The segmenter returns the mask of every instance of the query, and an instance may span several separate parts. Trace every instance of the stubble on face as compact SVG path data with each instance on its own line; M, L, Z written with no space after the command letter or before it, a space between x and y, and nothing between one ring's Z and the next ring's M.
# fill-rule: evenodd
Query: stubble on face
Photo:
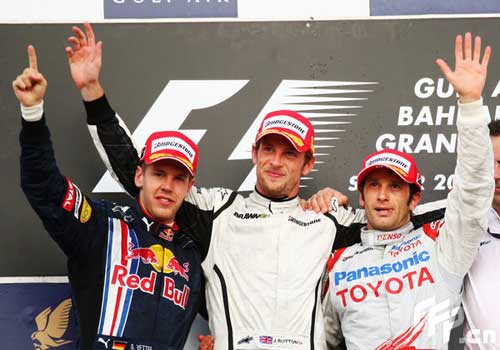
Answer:
M273 199L291 198L295 197L299 191L301 177L309 173L314 165L314 157L310 161L306 161L305 152L298 152L288 140L282 136L273 134L269 134L262 138L259 145L253 147L252 154L253 160L256 166L257 183L256 188L262 194Z
M420 191L410 199L410 186L391 170L383 168L372 171L367 177L362 190L363 194L360 200L361 204L364 208L368 224L368 228L384 231L396 230L405 225L410 221L412 211L414 210L420 199Z

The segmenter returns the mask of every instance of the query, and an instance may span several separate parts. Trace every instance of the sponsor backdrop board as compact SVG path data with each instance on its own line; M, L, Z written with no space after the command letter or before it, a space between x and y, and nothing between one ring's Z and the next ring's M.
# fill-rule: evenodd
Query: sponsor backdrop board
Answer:
M286 108L301 111L311 119L317 130L317 165L315 171L303 181L303 196L308 196L327 185L335 187L348 194L352 203L356 205L355 177L364 155L381 147L395 147L414 154L425 177L424 201L443 198L451 187L456 145L456 113L454 92L443 79L434 61L437 56L451 61L453 57L453 41L456 33L467 30L480 34L491 43L497 35L498 19L422 19L410 20L225 23L96 24L95 29L98 38L104 42L103 85L112 104L125 120L140 145L148 133L159 128L185 129L198 141L201 151L198 184L206 186L224 186L244 191L252 188L254 180L250 149L259 121L271 109ZM0 257L0 275L5 277L28 276L60 276L66 274L64 256L50 239L26 201L19 187L19 148L17 139L20 126L18 106L10 86L11 80L27 65L26 46L30 42L37 47L40 68L49 81L45 107L60 167L80 188L93 196L127 202L129 198L111 183L88 135L83 106L70 78L64 48L71 26L67 24L47 25L2 25L0 29L1 56L0 93L0 135L3 147L0 157L2 161L0 210L2 221L2 247ZM484 96L492 117L499 115L499 63L494 53ZM67 297L48 302L40 291L41 299L35 298L25 308L33 321L26 323L19 344L29 342L34 331L36 316L48 306L55 308ZM459 349L457 332L453 339L454 349ZM0 292L6 295L7 285L1 285ZM16 293L7 293L10 299L16 300ZM0 333L0 339L12 339ZM4 348L17 348L11 343Z
M77 0L18 0L5 2L0 5L0 21L5 23L18 22L28 23L35 22L101 21L105 19L120 20L124 19L131 20L158 19L173 20L210 19L210 21L224 21L228 19L241 21L256 20L312 19L317 20L351 18L366 18L373 16L422 15L493 14L500 14L500 4L495 0L470 1L466 0L426 0L422 1L402 0L343 0L337 1L323 0L205 0Z
M422 0L418 1L406 0L370 0L370 15L375 16L413 15L434 14L477 14L500 13L500 3L496 0L469 1L467 0Z
M219 21L229 17L233 20L243 20L308 19L324 19L354 17L369 17L369 0L341 0L334 3L330 0L228 0L84 0L16 0L0 5L0 22L21 22L28 23L32 22L71 21L101 21L105 19L148 19L161 18L172 19L179 18L183 20L190 18L208 18L212 21Z

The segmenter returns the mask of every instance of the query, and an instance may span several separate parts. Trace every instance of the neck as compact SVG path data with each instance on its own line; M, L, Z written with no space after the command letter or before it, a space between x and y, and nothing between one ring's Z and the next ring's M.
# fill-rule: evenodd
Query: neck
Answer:
M281 196L277 195L270 195L261 190L258 185L256 185L255 190L258 194L272 201L278 202L285 201L293 199L298 195L296 194L292 196L282 195Z

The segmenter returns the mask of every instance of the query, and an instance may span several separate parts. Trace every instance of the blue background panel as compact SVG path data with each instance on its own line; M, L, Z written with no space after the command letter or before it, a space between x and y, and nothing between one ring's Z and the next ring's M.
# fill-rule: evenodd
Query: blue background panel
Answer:
M382 0L370 0L370 16L408 15L441 14L461 14L500 13L500 1L496 0L483 0L477 1L463 0Z
M237 0L214 0L210 1L204 0L196 1L198 0L158 0L154 1L150 0L144 1L139 3L131 0L104 0L104 18L217 18L238 17L237 6Z
M63 301L71 297L71 292L69 284L65 283L20 283L18 284L0 284L0 337L3 349L36 349L31 338L32 334L38 330L34 319L44 310L50 306L53 310ZM70 311L70 318L67 330L61 339L73 341L70 343L56 348L60 350L72 350L77 348L74 340L76 336L76 319L73 306Z

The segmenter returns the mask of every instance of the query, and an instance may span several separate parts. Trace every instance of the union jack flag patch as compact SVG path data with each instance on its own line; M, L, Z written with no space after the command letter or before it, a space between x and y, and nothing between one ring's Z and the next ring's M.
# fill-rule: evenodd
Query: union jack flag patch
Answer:
M259 336L259 339L260 343L265 344L271 344L273 343L273 339L272 336Z

